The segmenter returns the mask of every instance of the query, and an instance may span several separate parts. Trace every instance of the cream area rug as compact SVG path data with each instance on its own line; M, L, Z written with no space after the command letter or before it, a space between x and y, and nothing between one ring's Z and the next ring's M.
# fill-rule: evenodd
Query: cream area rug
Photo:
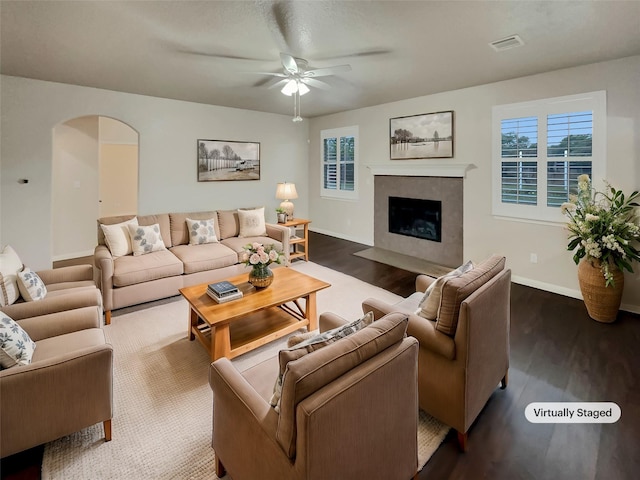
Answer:
M109 479L216 479L214 471L214 453L211 447L212 393L208 383L209 358L203 347L196 341L190 342L187 338L188 305L181 296L121 310L113 313L112 324L104 327L107 339L114 347L114 409L112 442L104 442L101 423L45 445L41 478L68 480ZM317 293L318 312L331 311L350 320L361 316L360 301L371 296L395 303L401 297L354 278L312 263L297 262L292 268L328 282L333 286ZM449 428L421 411L418 432L419 466L423 466L442 442ZM286 342L285 338L232 360L236 367L242 371L274 355Z

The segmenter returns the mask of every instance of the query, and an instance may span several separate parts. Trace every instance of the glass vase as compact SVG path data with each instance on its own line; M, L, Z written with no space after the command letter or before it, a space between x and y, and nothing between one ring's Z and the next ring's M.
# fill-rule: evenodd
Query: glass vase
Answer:
M267 264L257 264L252 266L249 276L248 280L250 284L257 288L265 288L269 286L273 281L273 273Z

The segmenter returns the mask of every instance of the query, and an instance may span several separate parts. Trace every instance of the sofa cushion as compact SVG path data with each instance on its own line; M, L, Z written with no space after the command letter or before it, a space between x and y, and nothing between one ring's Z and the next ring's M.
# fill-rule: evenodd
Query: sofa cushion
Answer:
M131 219L123 222L108 225L104 224L100 225L102 231L104 235L104 239L107 246L113 257L118 257L130 254L132 253L132 248L130 234L128 229L129 225L138 226L138 221L136 217Z
M204 220L198 220L187 218L186 221L188 229L189 239L189 245L198 245L210 243L217 243L219 242L215 232L215 217Z
M205 220L218 217L216 211L203 211L201 212L169 213L171 238L172 246L182 245L186 245L190 243L189 228L187 224L187 218L195 220ZM214 225L214 232L217 238L221 239L220 232L218 225Z
M365 362L382 351L404 338L408 321L407 316L400 313L391 313L359 331L327 346L288 363L284 376L280 409L276 438L284 452L291 458L295 457L296 434L296 421L295 414L298 403L353 368Z
M168 250L153 252L146 255L136 256L131 255L120 257L114 260L114 264L113 285L119 287L136 284L158 279L182 274L184 270L182 262Z
M219 230L219 234L218 238L222 240L233 237L237 237L239 233L239 219L238 215L237 210L228 211L218 210L217 214Z
M182 245L174 246L170 251L184 264L184 273L189 274L226 267L237 263L237 254L227 247L219 243L211 243L200 245Z
M221 243L234 251L237 256L237 262L241 262L243 261L242 257L245 251L244 248L247 244L259 243L266 247L271 245L279 252L283 251L282 243L273 239L273 238L262 236L250 237L246 238L240 237L231 237L221 241Z
M104 217L98 219L98 244L102 245L106 244L103 230L100 225L111 225L124 222L131 219L136 218L139 225L149 226L147 225L159 224L164 244L167 248L171 246L171 241L169 219L169 214L156 214L154 215L139 215L137 216L131 215Z
M505 268L506 259L504 256L492 255L488 259L477 265L471 270L458 277L452 277L445 280L442 287L442 297L436 323L436 329L441 332L451 336L455 335L460 307L460 305L466 298Z
M27 365L31 363L36 344L18 323L2 312L0 312L0 369L10 368L17 365Z
M436 320L441 301L442 286L447 279L460 276L473 268L473 263L469 261L456 269L438 278L432 283L429 286L425 292L419 304L419 308L415 313L429 320Z
M26 301L33 301L42 300L47 294L47 289L44 283L40 278L37 273L33 271L30 268L26 267L20 272L18 272L18 286L23 299Z
M251 210L238 210L238 215L240 227L239 234L238 236L243 238L259 236L266 236L266 229L264 211L264 207Z
M0 306L5 306L13 304L17 300L20 295L17 276L18 272L22 270L23 265L19 257L15 251L11 246L7 245L0 252Z
M140 225L136 226L132 225L128 225L129 232L131 239L131 243L133 255L136 256L148 254L153 252L165 250L166 248L161 235L159 224L154 224L149 226L144 226Z

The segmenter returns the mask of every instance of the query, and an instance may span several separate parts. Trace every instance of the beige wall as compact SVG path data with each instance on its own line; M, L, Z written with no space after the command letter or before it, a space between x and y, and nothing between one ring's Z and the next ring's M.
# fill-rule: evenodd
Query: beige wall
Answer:
M454 109L455 157L448 162L473 164L464 181L464 258L479 261L494 252L506 255L515 281L562 294L579 297L577 270L570 252L566 252L567 234L562 224L547 225L498 219L491 215L491 124L492 106L497 105L600 90L607 90L607 179L627 193L640 188L640 56L620 60L567 69L470 88L421 97L312 119L310 123L309 192L310 215L313 220L312 229L367 244L373 244L373 176L366 165L409 165L428 164L430 160L389 161L389 118ZM360 133L360 199L352 202L324 199L320 197L320 130L358 124ZM636 274L626 274L623 308L640 313L640 263L633 266ZM538 263L530 263L530 253L537 253Z
M100 143L100 205L99 217L130 214L137 214L138 192L138 145Z
M53 133L52 197L51 205L52 215L53 259L58 260L92 254L92 250L96 242L95 223L90 219L95 219L98 211L98 151L99 125L97 116L85 116L54 126ZM22 257L22 249L20 245L14 246ZM23 260L27 265L30 259L25 256Z
M228 209L246 206L265 205L267 220L275 221L275 209L281 202L274 197L277 183L285 180L296 183L300 197L295 201L296 213L303 217L308 215L307 192L308 122L293 123L290 116L214 106L7 76L0 76L0 159L0 243L15 245L25 263L35 269L50 268L53 259L52 198L52 140L54 127L69 120L89 115L96 115L118 119L139 132L139 191L138 214L148 214L162 212ZM213 139L261 142L261 179L256 181L230 182L197 182L197 139ZM28 184L18 184L20 178L30 179ZM95 236L95 222L91 226Z

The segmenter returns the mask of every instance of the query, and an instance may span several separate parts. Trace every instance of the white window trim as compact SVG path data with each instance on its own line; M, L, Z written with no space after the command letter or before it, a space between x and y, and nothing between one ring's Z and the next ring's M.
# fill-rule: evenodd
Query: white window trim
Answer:
M547 207L547 162L560 159L547 157L547 115L589 110L593 111L592 172L592 185L599 186L606 178L606 124L607 120L606 99L606 91L597 91L582 94L572 95L519 103L494 106L492 110L492 215L499 217L509 217L519 221L566 223L566 218L560 213L560 207ZM523 158L522 161L533 161L538 163L537 177L538 181L538 205L507 204L501 201L501 168L502 164L501 137L501 121L505 119L538 116L538 157ZM571 157L579 161L581 157Z
M340 128L321 130L320 161L320 197L327 198L345 200L358 200L359 180L359 127L357 126L342 127ZM355 140L354 145L354 191L339 190L339 167L338 170L338 189L324 189L324 140L327 138L337 138L353 136Z

